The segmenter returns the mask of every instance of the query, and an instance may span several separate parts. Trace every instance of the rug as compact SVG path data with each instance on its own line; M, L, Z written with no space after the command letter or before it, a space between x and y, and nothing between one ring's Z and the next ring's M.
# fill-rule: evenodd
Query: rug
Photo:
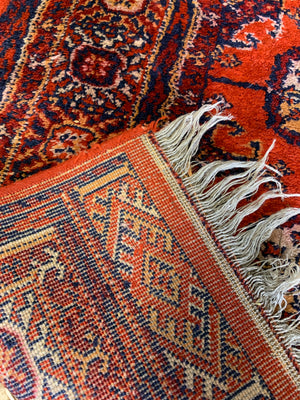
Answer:
M118 2L105 0L4 0L0 10L0 104L0 186L5 185L57 164L88 148L95 142L102 142L126 129L161 118L171 121L183 114L196 110L205 102L222 101L233 116L232 120L219 125L204 138L199 159L205 162L217 159L256 160L263 155L276 138L276 145L270 156L270 164L280 172L281 185L287 193L300 192L298 160L299 156L299 88L297 67L299 58L299 11L295 1L213 0L179 0ZM265 246L265 253L278 254L283 251L287 257L297 257L295 244L300 238L299 231L300 219L273 233L272 243ZM283 206L279 200L262 208L261 215L275 212ZM293 198L290 205L299 206L299 200Z
M0 47L0 186L5 185L57 164L88 148L95 142L102 142L126 129L161 118L171 121L183 114L196 110L205 102L222 101L233 116L232 120L219 125L204 138L199 159L205 162L217 159L256 160L263 155L276 138L276 145L270 156L270 164L280 172L281 185L287 193L300 192L298 160L299 156L299 88L297 67L299 58L299 10L294 1L214 0L179 0L118 2L105 0L25 0L11 1L7 0L1 5L0 26L1 32ZM297 257L300 220L274 232L271 243L265 246L265 255L285 253L286 257ZM283 206L278 200L262 208L261 215L273 213ZM299 199L292 198L291 205L300 207Z
M256 159L262 155L276 137L278 143L269 161L281 171L283 184L289 189L297 184L296 176L299 154L298 82L299 38L299 11L296 1L214 0L165 0L161 1L137 0L131 2L106 0L5 0L0 9L0 29L2 33L0 40L0 141L0 184L5 185L62 161L87 148L94 142L101 142L117 132L163 117L172 120L183 114L196 110L205 102L218 98L224 100L234 117L234 121L221 127L206 139L207 150L203 152L202 157L212 156L221 158Z
M270 168L279 172L277 176L284 193L300 193L299 178L299 8L296 1L213 0L178 0L117 2L108 0L4 0L0 7L0 185L5 186L60 163L89 148L96 142L100 143L129 128L161 118L168 122L187 112L195 111L203 102L221 101L234 118L222 121L204 135L198 158L201 165L217 160L252 162L262 159L276 138L275 146L268 155ZM285 259L289 265L299 265L300 220L297 216L274 230L268 241L263 243L258 257L262 264L267 257L274 267L277 259ZM247 225L263 216L274 214L285 206L300 207L299 199L278 197L265 202L254 216L245 217L243 223ZM299 323L299 285L289 285L289 292L284 289L286 305L282 318L293 318L294 327ZM268 186L277 189L276 182L266 182Z
M185 49L192 39L199 15L199 5L194 1L184 2L176 0L152 1L144 0L128 1L86 0L13 0L8 3L7 8L0 18L0 26L3 33L0 44L1 98L0 114L1 138L0 170L1 174L0 183L5 184L22 178L72 156L95 142L100 142L109 136L126 128L157 119L158 109L168 98L168 93L174 86L173 80L183 60ZM213 40L210 46L206 46L208 52L214 45Z
M157 132L155 126L140 126L78 155L62 164L0 189L0 272L1 276L0 305L0 383L17 399L127 399L236 399L295 399L300 397L298 336L284 326L276 314L282 305L284 291L293 286L299 277L297 266L255 262L261 244L274 228L298 213L300 209L286 208L264 220L243 228L237 226L244 216L256 210L266 199L286 196L267 164L268 151L260 161L216 161L194 170L194 159L203 136L218 123L227 122L230 117L219 112L217 106L208 105L173 122ZM254 194L266 181L276 184L276 189L265 192L257 199L242 205L244 199ZM270 291L270 275L278 285ZM231 172L220 178L219 173L226 170Z

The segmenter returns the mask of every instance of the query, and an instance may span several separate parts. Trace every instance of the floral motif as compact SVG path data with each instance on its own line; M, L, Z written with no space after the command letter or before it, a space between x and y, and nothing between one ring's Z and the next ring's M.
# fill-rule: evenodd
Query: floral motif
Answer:
M44 152L48 159L66 159L76 154L82 150L87 148L94 139L94 135L91 131L87 129L69 125L64 125L60 127L54 127L50 139L46 144Z
M72 57L71 74L74 79L83 83L96 87L111 87L115 85L119 76L120 70L124 68L125 63L121 56L115 51L103 49L88 45L82 45L74 50Z
M274 130L290 144L300 145L300 102L299 98L300 86L300 47L295 47L288 50L286 53L275 56L275 64L272 70L269 82L269 89L266 96L266 103L265 107L268 112L269 116L267 123L269 127L273 127Z
M113 11L122 12L126 14L134 14L134 13L142 11L145 6L147 0L103 0L103 4L109 9L107 10Z

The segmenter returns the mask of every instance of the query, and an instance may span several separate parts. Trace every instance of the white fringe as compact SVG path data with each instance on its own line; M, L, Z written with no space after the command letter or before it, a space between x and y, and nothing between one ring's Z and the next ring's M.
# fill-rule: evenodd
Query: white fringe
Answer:
M287 208L243 228L238 228L244 218L258 210L266 200L277 198L284 199L293 196L300 196L284 194L279 181L274 177L270 175L270 171L279 175L279 172L266 164L269 154L274 147L275 141L260 161L215 161L199 168L194 174L190 174L194 156L198 151L201 139L205 133L219 122L229 120L232 116L225 116L220 112L218 103L214 105L206 105L196 111L178 118L156 134L157 139L172 165L174 169L182 179L189 193L203 212L229 257L236 260L246 281L273 322L274 327L281 336L287 347L291 348L298 362L300 361L300 332L297 328L300 323L300 315L291 323L289 318L281 319L282 313L286 305L285 295L292 289L300 284L300 267L293 260L275 259L269 259L262 262L255 262L262 245L271 235L274 229L299 213L300 209L296 208ZM238 205L243 200L249 200L265 183L272 183L275 188L264 193L254 200L243 206ZM243 172L234 173L215 183L216 177L219 173L236 169ZM207 118L207 113L211 113L210 118Z

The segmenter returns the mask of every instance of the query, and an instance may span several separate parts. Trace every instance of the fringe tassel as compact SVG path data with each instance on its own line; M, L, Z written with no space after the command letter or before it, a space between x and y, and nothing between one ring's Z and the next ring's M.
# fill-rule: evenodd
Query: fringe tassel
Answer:
M190 175L192 163L197 164L193 159L197 152L203 135L220 121L230 120L232 116L225 116L220 112L219 103L214 105L206 105L196 111L178 118L156 134L157 139L173 167L182 179L188 191L211 225L219 241L227 252L228 256L235 259L240 268L242 274L258 300L274 323L274 327L285 343L292 351L298 362L300 361L300 329L296 328L300 325L300 315L291 321L289 318L281 319L282 313L286 305L285 295L292 289L300 284L300 268L293 260L273 259L256 262L261 246L271 235L274 229L299 213L300 209L296 208L287 208L243 228L239 227L244 218L258 210L266 200L278 198L284 199L290 197L299 195L289 195L282 192L281 183L268 172L281 173L266 164L269 154L274 147L275 141L260 161L216 161L201 167L194 174ZM243 206L238 206L242 200L249 199L266 183L273 183L274 189L264 193L253 201ZM233 171L234 173L215 183L217 175L226 171ZM206 118L209 112L211 117Z

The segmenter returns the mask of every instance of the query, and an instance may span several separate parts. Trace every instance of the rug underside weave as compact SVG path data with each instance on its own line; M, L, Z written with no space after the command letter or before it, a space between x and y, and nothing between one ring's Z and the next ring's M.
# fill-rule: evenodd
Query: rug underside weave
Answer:
M295 399L300 397L298 368L290 353L284 348L269 322L254 303L246 287L238 278L229 259L218 242L213 239L204 215L194 206L179 178L172 170L151 131L141 127L94 148L59 166L1 189L0 194L0 271L1 277L0 304L0 343L2 367L0 381L18 399L221 399Z

